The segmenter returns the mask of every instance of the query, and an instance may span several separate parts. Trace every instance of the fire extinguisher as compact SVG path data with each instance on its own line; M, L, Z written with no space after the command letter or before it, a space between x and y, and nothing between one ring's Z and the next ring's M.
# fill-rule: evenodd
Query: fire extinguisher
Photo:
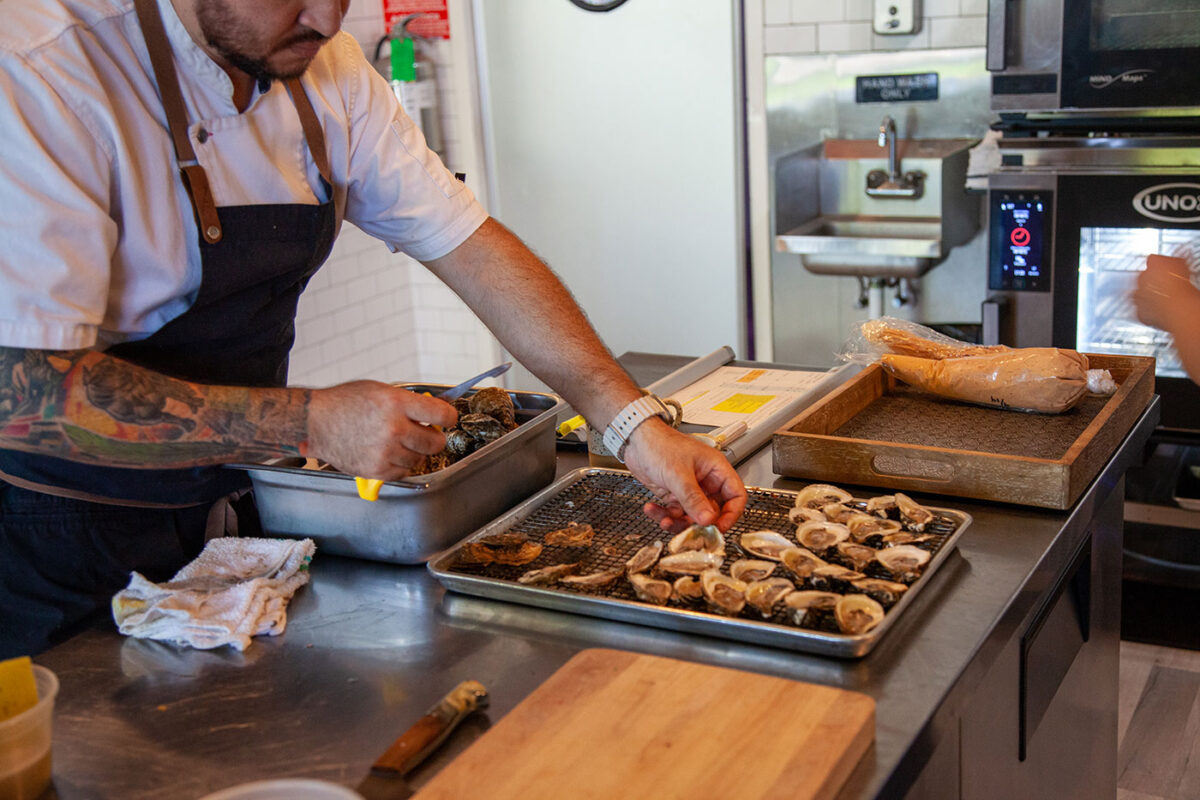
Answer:
M430 149L444 157L444 145L438 106L438 94L435 62L426 52L423 44L428 38L408 31L408 25L423 14L409 14L395 21L390 31L381 38L376 46L373 60L376 68L387 79L405 110L421 129ZM382 47L390 41L390 54L386 64L381 59Z

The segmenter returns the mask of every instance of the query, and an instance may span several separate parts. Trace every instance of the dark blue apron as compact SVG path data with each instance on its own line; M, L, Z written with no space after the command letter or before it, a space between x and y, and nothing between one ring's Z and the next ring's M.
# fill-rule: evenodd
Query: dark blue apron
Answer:
M39 455L0 449L0 593L0 658L38 651L48 644L47 636L106 606L135 569L153 580L165 580L201 549L209 505L248 483L244 472L213 467L159 470L100 467ZM137 10L151 56L183 176L193 203L201 235L202 281L192 307L148 338L111 347L108 354L172 377L214 385L276 387L285 385L298 297L331 250L337 228L324 136L298 80L287 82L311 152L321 172L325 200L318 205L290 204L216 207L186 135L187 118L155 0L137 0Z

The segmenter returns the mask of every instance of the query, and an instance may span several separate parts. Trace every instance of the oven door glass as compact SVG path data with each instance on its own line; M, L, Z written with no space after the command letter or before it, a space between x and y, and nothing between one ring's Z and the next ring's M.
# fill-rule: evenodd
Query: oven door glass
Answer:
M1200 59L1200 0L1064 0L1062 100L1066 108L1134 108L1196 106L1200 81L1195 65Z
M1138 275L1145 267L1145 255L1154 253L1170 255L1183 246L1200 247L1200 233L1194 230L1147 228L1084 227L1080 230L1079 283L1076 337L1077 349L1085 352L1150 356L1156 357L1156 374L1165 377L1187 377L1169 335L1139 322L1131 296L1136 286ZM1193 282L1200 286L1200 273L1193 263Z

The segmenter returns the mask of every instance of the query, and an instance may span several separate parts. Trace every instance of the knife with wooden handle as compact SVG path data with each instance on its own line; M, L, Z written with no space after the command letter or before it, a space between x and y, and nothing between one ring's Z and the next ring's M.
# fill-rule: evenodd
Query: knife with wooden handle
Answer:
M477 709L486 708L489 699L486 689L476 681L468 680L459 684L403 734L375 761L367 775L355 789L367 800L404 800L414 794L405 777L444 741L464 719Z

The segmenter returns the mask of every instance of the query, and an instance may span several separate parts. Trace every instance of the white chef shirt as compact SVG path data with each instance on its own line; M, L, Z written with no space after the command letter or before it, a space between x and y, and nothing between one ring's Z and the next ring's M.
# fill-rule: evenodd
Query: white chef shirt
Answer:
M165 117L132 0L3 0L0 4L0 298L0 346L52 349L86 348L147 337L191 306L201 281L199 241L190 201L178 173ZM443 256L463 242L487 217L469 190L445 168L351 36L342 32L323 47L301 80L324 130L335 186L336 215L419 261ZM169 0L158 0L174 55L190 123L189 134L218 206L295 203L315 204L326 199L292 102L283 84L275 81L264 94L257 87L245 112L235 109L231 79L190 37Z

